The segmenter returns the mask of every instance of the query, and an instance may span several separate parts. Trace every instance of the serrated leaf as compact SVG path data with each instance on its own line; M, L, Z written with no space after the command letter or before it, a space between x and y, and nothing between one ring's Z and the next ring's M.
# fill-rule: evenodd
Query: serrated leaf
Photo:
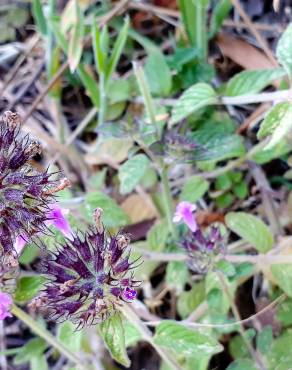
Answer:
M248 214L243 212L231 212L226 215L225 220L227 225L232 231L238 235L243 239L255 247L259 252L264 253L268 252L273 246L274 240L273 236L268 227L263 221L253 215Z
M42 276L25 276L18 279L17 284L16 291L14 297L17 302L22 303L26 302L30 300L36 296L36 295L42 287L46 279Z
M260 139L265 137L271 135L271 138L268 144L266 145L265 150L268 150L273 148L291 131L292 127L292 102L280 102L272 108L267 114L261 125L257 136Z
M172 79L171 72L166 62L163 54L158 50L154 50L150 53L144 68L148 83L152 94L160 96L166 96L170 93L172 85Z
M130 193L140 181L143 177L150 163L150 162L147 156L143 154L138 154L133 156L120 167L118 176L120 181L120 193L125 194Z
M209 182L201 176L195 175L187 179L184 185L183 186L180 196L180 200L194 203L203 197L204 194L208 191L209 187Z
M74 22L69 40L68 51L68 60L71 73L75 71L80 61L82 53L83 47L83 40L85 28L84 25L84 20L83 13L78 4L77 0L74 0Z
M279 62L284 66L288 73L289 74L291 75L292 71L292 52L291 48L292 42L292 24L291 22L280 38L277 45L276 51L276 55Z
M125 334L122 320L121 315L116 313L116 314L110 317L102 323L100 325L100 332L105 343L112 357L119 363L126 367L130 367L130 361L127 354L126 350L125 341Z
M172 111L171 122L169 123L173 124L178 122L187 117L199 109L208 105L216 104L217 100L217 95L213 88L209 85L205 83L197 83L185 91L180 97L177 102Z
M248 70L241 72L237 74L228 81L225 92L227 96L236 96L257 93L259 92L275 80L280 78L286 75L286 71L282 68L276 68L278 69L255 70Z
M290 297L292 297L292 265L286 264L274 264L271 266L271 270L272 274L276 281L279 287Z
M86 194L85 201L85 205L88 219L92 219L92 215L94 210L98 207L103 208L103 221L106 227L118 227L127 225L130 221L127 215L117 204L114 200L101 192L98 191L94 192L90 192Z
M159 345L166 347L175 351L175 353L179 353L180 355L189 356L200 354L205 355L212 355L221 352L223 349L222 345L217 342L216 339L201 333L202 332L192 330L188 328L173 321L168 321L160 323L156 329L154 338L154 342Z

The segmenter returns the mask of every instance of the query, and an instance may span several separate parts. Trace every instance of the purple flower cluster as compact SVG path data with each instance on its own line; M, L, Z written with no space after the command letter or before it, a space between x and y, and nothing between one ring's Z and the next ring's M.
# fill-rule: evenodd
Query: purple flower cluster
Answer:
M46 228L45 221L47 220L48 204L54 202L54 196L51 190L57 183L50 179L50 175L46 172L42 173L37 171L31 166L29 162L36 154L40 153L40 146L37 142L33 141L27 136L21 138L20 131L20 120L17 114L8 111L4 114L0 123L0 254L12 254L15 252L14 245L20 235L25 240L30 239L33 235L39 232L44 232Z
M175 223L182 222L188 226L189 230L186 236L184 236L180 242L180 246L185 249L189 257L188 262L189 267L194 271L201 273L205 273L210 267L214 261L214 256L223 253L225 244L219 228L215 226L202 230L197 223L193 213L196 209L196 205L185 201L178 203L173 220Z
M67 239L66 243L47 255L42 262L42 270L49 279L42 294L32 303L39 307L45 307L49 314L50 318L56 321L70 320L77 325L77 328L102 322L115 311L117 305L123 301L133 301L137 294L135 288L141 283L134 279L133 269L137 266L137 260L131 263L130 258L129 237L120 233L111 237L105 230L101 222L101 209L96 209L95 214L96 226L91 228L87 233L72 236L72 240Z

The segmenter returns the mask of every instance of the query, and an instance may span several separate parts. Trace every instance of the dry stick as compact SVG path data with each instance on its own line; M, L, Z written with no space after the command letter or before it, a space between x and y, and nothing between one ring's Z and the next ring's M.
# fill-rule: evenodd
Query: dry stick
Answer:
M40 40L40 35L38 34L34 36L33 35L31 45L28 47L24 54L23 54L19 57L10 71L9 75L8 76L4 82L0 91L0 96L2 95L10 83L14 78L17 75L18 71L22 64L30 53Z
M237 307L230 293L223 274L219 271L217 271L217 275L220 281L223 291L227 297L231 306L232 311L234 316L235 316L237 322L241 322L239 324L239 331L242 337L251 356L258 365L261 370L266 370L266 367L261 357L254 349L249 340L246 336L244 327L241 321L240 315Z
M274 66L278 66L278 63L270 49L267 44L258 31L254 26L248 15L246 13L242 7L239 1L240 0L231 0L232 3L240 15L243 20L246 24L256 39L270 61Z
M178 323L190 328L197 328L224 329L233 328L237 325L241 325L249 323L255 320L260 316L266 312L277 306L281 303L287 298L286 294L283 294L277 298L268 305L261 310L255 314L248 317L248 318L237 321L231 323L221 324L203 323L199 323L189 322L190 320L189 318ZM159 320L155 321L151 321L143 322L148 326L154 327L163 322L163 320ZM203 311L205 307L203 306L208 303L203 302L198 308ZM199 311L194 318L197 319L202 316Z
M113 17L124 11L128 4L129 0L123 0L119 1L115 6L115 7L106 14L100 22L99 26L102 27L106 25Z

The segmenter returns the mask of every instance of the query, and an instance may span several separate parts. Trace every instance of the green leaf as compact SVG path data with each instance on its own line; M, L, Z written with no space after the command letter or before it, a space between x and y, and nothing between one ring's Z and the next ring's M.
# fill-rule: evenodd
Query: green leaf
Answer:
M271 348L267 355L268 367L269 370L288 370L291 368L292 358L291 346L292 340L292 330L288 329L281 334L278 338L273 341Z
M93 22L92 27L92 42L94 53L94 57L96 70L98 74L106 73L105 72L105 60L107 56L101 45L101 35L98 27L96 23L97 22Z
M259 351L264 355L268 354L269 351L273 342L273 330L271 326L269 325L270 326L265 326L258 334L256 340L256 344L258 352Z
M225 19L228 15L230 11L232 8L232 4L230 0L221 0L217 1L213 11L212 14L210 22L210 35L209 35L211 38L214 37L219 30Z
M147 234L147 239L148 245L150 250L160 252L165 249L166 244L169 233L169 229L168 224L166 220L160 220L154 224Z
M258 370L256 366L255 368L253 361L249 359L238 359L228 366L226 370Z
M209 182L201 176L195 175L188 178L183 186L180 196L180 200L182 201L186 201L194 203L201 199L208 190L209 188Z
M211 311L221 314L227 314L230 308L230 301L228 295L223 291L221 282L217 274L213 272L209 272L206 277L205 284L206 295L209 308ZM229 291L229 293L233 298L236 288L236 283L233 281L229 281L225 275L224 279Z
M291 22L282 35L278 42L276 50L276 55L279 62L284 66L287 71L287 72L290 76L292 73L292 52L291 48L292 42L292 24Z
M76 331L76 328L71 322L67 321L62 323L58 326L57 333L57 337L65 346L66 347L73 352L79 352L81 349L83 333L83 331Z
M46 343L43 339L39 338L35 338L30 340L23 346L21 348L17 355L14 358L14 364L18 365L19 364L25 363L30 361L32 357L38 357L42 355L46 349L47 348L47 344Z
M233 337L232 337L228 344L229 350L230 353L233 358L242 358L247 357L249 353L246 345L245 341L241 335L237 335ZM253 329L249 329L244 332L245 338L246 338L250 341L255 335L255 330Z
M115 70L125 45L127 39L129 26L129 20L128 16L125 20L124 25L120 31L118 37L115 42L111 55L108 62L107 61L106 74L106 83L108 83L112 75Z
M196 8L193 2L189 0L179 0L179 7L182 17L183 24L191 44L194 45L195 43L195 37L196 31L195 27L196 21Z
M199 109L203 107L217 103L217 97L216 93L213 88L209 85L205 83L197 83L185 91L180 97L177 102L172 111L171 124L176 123L187 117Z
M265 137L271 135L271 138L268 144L266 145L265 150L273 148L291 131L292 127L292 103L287 101L288 102L281 102L276 105L270 109L265 118L261 124L257 137L260 139Z
M225 94L228 96L235 96L253 94L258 93L275 80L280 78L286 75L285 69L281 68L276 69L256 70L249 70L241 72L237 74L232 78L228 82L226 88Z
M164 322L160 323L156 329L154 338L154 342L159 345L166 347L175 351L175 353L186 356L190 356L199 354L204 355L212 355L221 352L223 349L222 345L217 342L216 339L201 333L202 332L192 330L181 325L174 321L169 320Z
M109 84L109 89L110 93L108 98L111 104L115 104L115 103L127 101L131 96L131 87L129 81L120 79L121 80L111 80Z
M272 274L276 281L279 287L290 297L292 297L292 265L286 264L274 264L271 266L271 270Z
M68 57L69 67L72 74L75 71L80 61L82 53L83 47L83 39L85 30L83 13L78 4L78 0L74 0L74 23L71 32L69 40L68 51Z
M189 276L188 268L186 264L184 262L174 261L175 262L170 262L167 264L166 273L166 283L170 288L175 289L177 293L178 293L182 292L184 287L188 280Z
M140 181L143 177L150 163L150 162L147 156L143 154L138 154L133 156L120 167L118 176L120 181L120 193L125 194L130 193Z
M48 364L45 355L41 355L43 356L35 356L31 357L30 362L30 370L48 370Z
M227 225L232 231L238 235L243 239L255 247L259 252L264 253L268 252L273 246L274 240L273 236L268 227L263 221L253 215L242 212L231 212L226 215L225 220Z
M98 84L94 79L86 70L85 65L81 64L77 67L77 72L84 86L89 97L96 108L99 108L100 104L100 98L99 100L100 95L99 91Z
M181 293L179 297L178 298L177 305L177 309L180 316L184 319L192 312L204 301L205 297L205 285L203 281L198 283L193 284L191 290Z
M172 79L171 72L166 62L163 54L158 50L153 50L149 55L144 68L146 76L150 89L151 93L158 96L166 96L170 93L172 86Z
M232 189L234 194L240 199L245 199L247 197L248 193L248 186L246 182L244 181L243 181L238 184L235 184Z
M277 320L279 320L283 326L288 326L292 325L292 299L286 299L284 302L280 303L279 308L278 306L276 317L277 315Z
M46 280L43 276L24 276L17 280L17 285L15 295L15 300L19 303L24 303L30 300L35 297L42 287L43 285Z
M119 227L127 225L130 221L127 215L117 204L114 200L101 192L98 191L94 192L89 192L85 197L85 202L88 219L92 219L93 211L98 207L103 208L103 221L106 227Z
M126 320L123 324L124 325L125 337L125 344L126 348L133 346L134 346L141 340L142 340L141 334L133 324Z
M120 314L116 313L100 324L99 329L100 327L100 332L105 343L112 357L119 363L126 367L130 367L130 361L127 354L126 350L125 341L125 334L122 320Z
M32 9L34 19L38 29L40 33L44 36L48 35L47 34L47 24L43 11L43 7L40 0L33 0Z

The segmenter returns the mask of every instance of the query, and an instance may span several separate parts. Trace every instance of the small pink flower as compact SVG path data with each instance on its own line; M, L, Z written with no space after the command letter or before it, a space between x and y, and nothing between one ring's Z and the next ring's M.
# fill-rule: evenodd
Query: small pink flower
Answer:
M48 219L46 222L47 225L53 225L66 237L71 240L73 240L73 232L71 228L69 223L65 217L69 212L69 210L60 208L57 204L53 204L55 205L50 206L50 210L48 214L47 215Z
M126 287L123 291L122 295L125 300L131 301L135 299L137 295L137 293L135 289L132 289L128 287Z
M193 214L193 212L197 209L196 205L189 202L183 201L179 203L178 203L175 214L173 218L173 222L177 223L182 222L184 222L189 228L192 232L195 232L198 228L197 223Z
M18 236L17 236L14 244L14 248L18 255L20 255L23 249L27 242L27 240L24 236L20 235Z
M10 306L12 303L12 299L10 295L6 293L0 292L0 320L4 320L7 317L12 317L11 313L9 311Z

